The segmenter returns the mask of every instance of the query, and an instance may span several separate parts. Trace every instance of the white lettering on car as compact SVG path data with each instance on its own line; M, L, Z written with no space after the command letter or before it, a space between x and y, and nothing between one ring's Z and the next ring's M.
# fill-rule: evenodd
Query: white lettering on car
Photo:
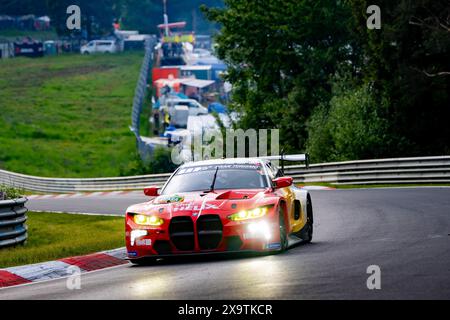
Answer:
M202 207L199 205L191 203L185 203L177 205L175 205L173 210L174 212L181 211L198 211L202 209ZM213 204L206 203L203 208L204 211L205 210L217 210L220 208L219 207Z

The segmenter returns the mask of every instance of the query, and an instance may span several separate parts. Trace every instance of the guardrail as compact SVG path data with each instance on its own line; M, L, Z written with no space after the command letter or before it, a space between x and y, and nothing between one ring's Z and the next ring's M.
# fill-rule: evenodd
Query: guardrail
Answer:
M163 174L144 175L138 176L103 178L48 178L31 176L0 170L0 183L5 185L32 191L61 193L84 192L103 191L126 190L142 189L144 187L150 185L163 185L171 173Z
M434 157L394 158L386 159L364 160L315 164L310 165L308 169L302 168L298 166L286 166L285 173L294 177L294 181L298 183L328 183L341 185L350 184L399 184L450 183L450 156L436 156Z
M311 164L308 169L301 165L285 166L285 174L293 177L296 183L328 183L341 185L346 184L394 184L450 183L450 156L438 156L436 157L404 158L353 161L318 164ZM0 170L0 184L41 192L50 192L61 193L103 191L126 190L140 189L149 185L163 185L170 174L159 174L123 177L78 179L74 178L48 178L31 176Z
M24 243L27 239L27 228L25 224L27 217L26 215L27 211L25 204L27 200L26 198L19 198L21 199L5 200L0 201L0 248L19 244Z

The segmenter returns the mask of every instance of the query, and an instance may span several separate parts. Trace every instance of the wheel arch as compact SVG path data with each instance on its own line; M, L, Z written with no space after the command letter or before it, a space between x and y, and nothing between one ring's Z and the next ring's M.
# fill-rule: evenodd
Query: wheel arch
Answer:
M313 209L312 205L312 201L310 193L308 191L306 200L307 199L306 203L307 203L309 202L310 208L312 210L308 210L308 205L306 205L306 212L307 216L313 224L314 220Z
M295 188L294 191L295 195L295 199L300 201L301 211L301 215L302 219L306 218L308 217L307 208L307 204L308 198L311 199L310 192L309 194L308 190L297 188Z
M290 229L289 218L288 212L287 203L285 199L281 198L279 201L278 206L282 208L283 210L284 222L286 230L288 230Z

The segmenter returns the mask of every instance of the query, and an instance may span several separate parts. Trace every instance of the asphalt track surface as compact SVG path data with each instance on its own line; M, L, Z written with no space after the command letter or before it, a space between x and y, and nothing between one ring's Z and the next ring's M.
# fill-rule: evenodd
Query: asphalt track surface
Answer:
M402 189L383 189L311 191L315 218L315 231L313 243L297 246L282 254L265 256L218 257L179 259L171 261L161 261L153 265L138 267L127 265L86 274L81 277L81 290L68 290L64 279L9 288L0 290L0 299L450 299L450 188L406 188ZM366 285L369 265L378 265L381 270L381 290L369 290ZM101 198L95 205L97 212L105 208L109 213L111 204ZM136 199L121 197L117 204L125 207ZM90 209L83 199L78 199L84 211Z

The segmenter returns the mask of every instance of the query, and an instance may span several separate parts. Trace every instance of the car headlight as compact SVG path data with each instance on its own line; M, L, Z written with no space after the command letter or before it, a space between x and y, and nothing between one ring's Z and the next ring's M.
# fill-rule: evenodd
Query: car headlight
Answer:
M133 217L134 222L139 225L154 226L159 226L163 224L164 222L164 220L158 217L153 215L149 216L145 215L137 214Z
M245 220L258 218L262 217L267 214L268 210L268 207L260 207L250 210L243 210L229 216L227 217L231 220L236 221L240 221Z

